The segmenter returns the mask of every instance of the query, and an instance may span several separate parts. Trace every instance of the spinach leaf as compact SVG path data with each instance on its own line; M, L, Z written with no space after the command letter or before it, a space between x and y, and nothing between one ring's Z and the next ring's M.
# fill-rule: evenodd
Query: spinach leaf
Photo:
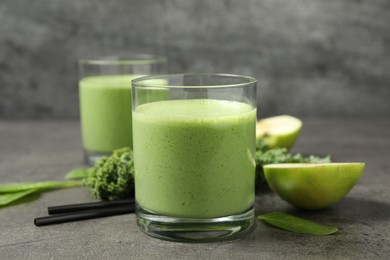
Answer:
M89 171L91 169L87 168L77 168L72 170L65 175L65 179L84 179L88 177Z
M15 201L27 196L31 194L40 191L36 189L31 189L27 190L4 194L0 194L0 207L3 206L7 205Z
M257 218L279 228L287 230L292 232L305 234L318 235L327 235L332 234L338 231L337 227L329 226L325 226L303 219L287 214L279 212L273 212L260 215Z
M0 194L3 193L12 193L21 191L32 190L41 190L52 189L69 187L82 185L82 181L46 181L42 182L20 182L5 184L0 185Z

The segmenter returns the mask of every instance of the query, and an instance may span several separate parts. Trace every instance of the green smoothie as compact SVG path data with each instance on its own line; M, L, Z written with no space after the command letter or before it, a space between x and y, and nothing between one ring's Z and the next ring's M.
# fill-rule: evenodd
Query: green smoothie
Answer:
M211 218L231 215L241 213L251 208L254 201L255 161L254 163L256 110L247 104L238 102L216 100L198 99L196 100L176 100L155 102L139 105L133 113L136 201L144 209L159 214L175 217L198 218Z
M110 152L116 149L128 146L132 148L132 107L131 80L137 76L125 75L115 75L113 76L99 76L83 78L79 83L80 107L81 123L83 146L87 151L94 152Z
M116 149L124 147L132 147L132 97L131 80L142 75L106 75L104 76L98 76L83 78L79 83L80 107L83 146L88 152L109 153ZM149 102L153 100L159 100L166 99L168 91L164 89L150 90L139 91L136 93L143 96L137 100L142 100L142 102ZM155 81L155 84L166 84L166 81Z

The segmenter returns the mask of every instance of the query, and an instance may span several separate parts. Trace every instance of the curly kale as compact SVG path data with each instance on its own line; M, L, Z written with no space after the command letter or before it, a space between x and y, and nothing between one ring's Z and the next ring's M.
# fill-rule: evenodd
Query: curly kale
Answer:
M134 196L134 168L133 153L130 148L123 148L113 152L113 154L109 157L103 157L96 162L94 167L93 167L88 170L88 177L84 179L84 184L89 187L90 190L94 197L105 200L116 200L129 198Z
M263 166L268 164L285 163L326 163L331 162L330 156L323 157L319 157L312 155L308 156L304 156L299 153L295 154L291 154L286 148L269 148L263 140L259 139L256 143L256 151L255 155L256 167L256 175L257 181L256 179L257 184L261 184L265 182L263 170Z

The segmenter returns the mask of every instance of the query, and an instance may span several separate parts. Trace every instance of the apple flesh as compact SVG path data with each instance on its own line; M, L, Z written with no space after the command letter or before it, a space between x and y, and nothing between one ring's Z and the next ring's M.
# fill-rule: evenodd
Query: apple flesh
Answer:
M299 208L309 210L313 210L325 208L337 202L348 194L359 179L363 172L365 167L365 163L322 163L318 164L312 163L293 163L291 164L275 164L267 165L263 167L266 180L273 191L277 193L284 200Z
M281 116L276 116L262 119L257 121L256 128L256 139L263 139L267 145L271 148L282 147L289 149L293 146L297 138L300 133L302 126L302 121L295 117L287 115L279 115Z

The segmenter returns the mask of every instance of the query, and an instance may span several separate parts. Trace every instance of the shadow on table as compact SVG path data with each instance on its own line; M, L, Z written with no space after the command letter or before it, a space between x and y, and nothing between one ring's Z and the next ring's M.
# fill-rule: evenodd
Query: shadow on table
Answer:
M259 194L259 196L267 194L273 193L273 192L267 183L263 183L261 184L257 184L255 188L255 193L257 197Z
M360 219L364 219L376 221L385 221L390 219L390 203L385 202L376 200L362 199L351 197L347 197L342 200L338 203L328 209L329 213L337 213L342 217L346 216L350 216L355 217Z
M295 207L286 203L285 202L281 208L280 206L274 211L279 211L300 217L305 218L321 218L324 216L329 216L329 219L337 219L338 222L354 222L357 220L364 222L367 221L386 221L390 220L390 203L385 202L376 200L362 199L351 197L346 197L337 203L327 208L319 210L302 210ZM262 209L259 207L256 211L256 214L264 213ZM278 203L274 203L281 205L282 201ZM268 206L268 211L270 210L270 206ZM276 200L279 198L273 198Z

